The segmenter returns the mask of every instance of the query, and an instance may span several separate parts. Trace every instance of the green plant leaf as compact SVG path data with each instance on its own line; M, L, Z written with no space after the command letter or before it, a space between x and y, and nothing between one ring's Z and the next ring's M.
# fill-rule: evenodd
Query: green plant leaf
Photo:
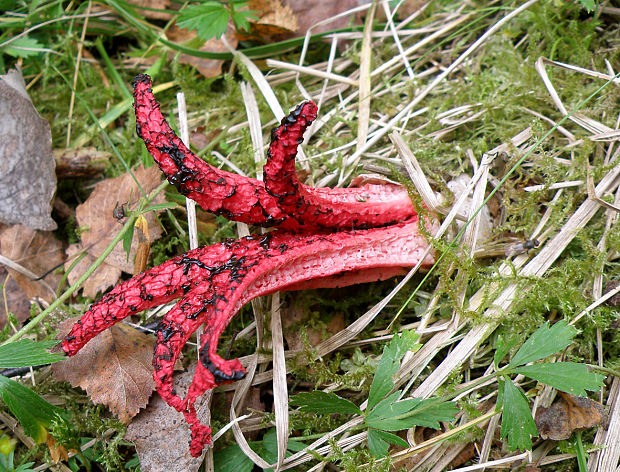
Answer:
M514 367L522 365L542 359L560 351L570 345L573 337L577 334L577 330L573 327L568 325L565 320L561 320L550 327L548 322L539 328L521 347L517 352L511 361L508 367Z
M256 11L249 11L246 10L242 11L235 11L232 15L232 19L237 29L241 29L248 32L250 28L250 24L249 20L258 20L258 16L255 16Z
M213 1L209 1L198 5L191 5L183 9L180 13L177 22L178 26L190 30L196 30L197 36L205 41L214 37L218 39L226 32L230 15L229 10L221 3Z
M592 0L578 0L578 3L589 13L595 10L596 9L597 5L596 1Z
M398 436L387 432L374 429L370 429L368 432L368 446L371 453L374 457L379 458L387 456L389 444L392 444L403 447L409 447L408 443Z
M518 388L509 380L499 380L500 384L501 403L503 406L502 415L501 438L507 438L510 450L520 449L521 450L531 450L532 446L531 436L539 434L530 411L528 401L522 391Z
M311 392L306 392L296 395L290 399L290 404L300 406L300 410L304 412L313 412L321 414L341 413L342 414L362 414L359 408L352 402L339 396L332 392L315 391Z
M384 347L382 356L377 368L372 382L368 400L368 409L370 410L376 405L391 391L394 386L392 377L398 369L401 361L406 352L419 349L421 345L416 343L420 336L410 331L403 331L400 336L395 335L387 346Z
M366 418L366 424L370 427L386 431L396 431L410 428L414 426L423 426L436 429L440 428L439 421L452 421L458 410L453 402L446 402L436 399L429 399L409 398L404 400L396 401L401 391L397 391L379 403L373 410L369 412Z
M215 469L220 472L250 472L253 470L254 464L251 459L248 458L238 445L234 444L225 448L218 450L213 453L213 457Z
M501 361L515 344L518 340L517 338L513 338L507 341L504 337L500 335L497 340L496 346L496 350L494 354L494 363L497 369Z
M565 392L580 396L586 396L586 390L593 391L597 391L603 383L605 376L590 372L584 364L569 362L554 363L538 364L520 367L514 370L514 371Z
M23 36L13 41L3 48L2 47L2 52L13 57L21 57L25 58L42 53L43 44L39 43L36 39Z
M127 256L127 261L129 261L133 236L135 229L135 221L134 223L123 236L123 249Z
M58 341L48 341L36 342L29 339L23 339L18 341L10 343L0 346L0 368L9 368L35 366L56 362L65 359L64 353L48 353L48 349L58 344Z
M276 462L278 458L277 447L277 436L275 428L272 428L266 432L260 445L260 450L256 451L256 448L252 448L266 461L272 463ZM306 445L297 441L289 439L287 443L287 448L286 457L290 456L294 452L300 451L306 447ZM272 472L274 469L266 469L265 472Z
M0 376L0 395L2 399L12 413L24 428L24 432L33 439L37 444L45 441L47 437L47 433L46 428L63 413L63 410L52 405L23 385L4 376Z

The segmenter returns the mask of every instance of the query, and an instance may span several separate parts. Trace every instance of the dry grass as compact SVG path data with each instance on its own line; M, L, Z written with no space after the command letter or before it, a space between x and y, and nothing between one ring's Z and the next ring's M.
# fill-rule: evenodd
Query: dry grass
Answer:
M303 53L297 65L269 59L268 65L284 72L264 76L242 53L235 53L242 64L247 68L254 83L244 85L244 91L257 87L279 120L283 110L274 101L275 89L292 80L302 97L317 101L321 114L311 131L311 135L337 133L343 123L332 119L337 116L357 125L357 135L334 151L309 156L303 164L313 170L311 178L317 185L342 184L361 168L403 165L426 207L441 216L442 226L436 237L456 245L458 257L473 258L489 255L482 250L492 236L494 228L483 228L481 208L489 201L490 191L499 190L512 175L494 175L502 152L521 157L514 169L535 164L542 149L557 156L558 165L567 165L559 156L589 141L598 142L605 154L606 174L598 178L598 185L578 207L558 220L553 205L547 205L531 235L542 242L534 257L525 252L497 264L497 277L491 282L468 285L468 269L453 265L454 279L461 282L450 318L438 316L436 306L445 293L445 286L423 285L430 301L417 320L399 327L416 330L424 339L424 348L406 357L394 381L412 396L424 398L439 394L447 381L451 388L463 387L491 369L492 365L474 367L493 347L492 335L514 308L524 278L544 278L581 230L595 218L604 218L606 231L600 236L599 249L605 253L605 237L617 220L617 209L600 197L615 194L618 201L620 177L616 146L617 130L564 105L547 72L547 67L564 68L605 81L618 81L610 64L608 74L540 58L535 63L540 85L545 87L557 109L554 113L526 110L554 128L537 140L528 126L511 139L479 156L470 150L466 154L470 164L466 188L454 202L448 194L434 191L410 147L417 138L450 141L450 135L471 123L469 134L488 109L479 103L465 103L436 115L425 104L426 97L452 93L454 83L465 77L476 80L469 70L484 61L485 47L494 35L502 35L502 28L538 2L533 0L497 16L483 34L456 56L451 43L439 42L471 18L471 13L454 12L432 16L423 30L408 29L407 20L390 26L389 31L372 32L367 28L361 36L359 67L353 68L350 60L330 58L326 63L307 65ZM493 411L497 385L490 381L467 393L470 400L478 397L478 417L463 412L456 427L405 450L392 453L390 460L411 470L455 470L462 471L511 468L529 461L538 466L566 461L575 455L559 453L542 440L532 453L510 453L497 448L498 415ZM286 437L289 433L289 411L286 377L296 353L284 350L278 309L279 297L272 298L271 339L258 336L257 350L273 349L273 356L256 353L243 359L252 374L235 386L235 406L250 386L274 381L274 421L278 434L278 459L275 470L296 470L301 464L312 465L306 470L324 470L327 463L316 459L331 456L336 445L341 453L365 444L366 433L348 434L349 430L363 421L356 417L313 442L304 450L285 458ZM386 297L344 329L313 348L314 360L351 346L386 342L400 321L396 319L393 302L417 272L415 267ZM595 439L588 470L615 470L620 450L617 431L619 421L617 377L611 390L601 392L601 397L612 410L609 427L601 427ZM261 467L269 466L248 445L242 434L257 427L251 416L239 422L232 407L231 420L238 445ZM585 192L583 180L561 182L547 181L526 191L545 189L552 197L538 203L556 202L567 191ZM476 449L469 466L451 469L449 464L471 445L475 438L471 433L473 426L484 429L484 437L474 442ZM576 324L602 302L601 286L606 274L599 274L591 281L599 287L593 295L595 302L581 313L561 313ZM373 103L412 89L414 93L391 109L373 108ZM386 332L376 328L378 315L393 319ZM331 36L332 51L351 34ZM377 336L360 340L358 336L373 325ZM460 221L469 222L462 233L450 231ZM393 51L393 56L372 54L383 47ZM441 127L424 135L432 120ZM257 320L266 316L260 307L254 306ZM338 383L321 386L328 391L340 389ZM611 263L618 255L610 252L603 258ZM428 50L433 50L433 59L424 60ZM345 156L338 165L336 150ZM475 321L463 313L478 313ZM571 127L562 118L566 117L575 124ZM260 141L252 138L256 150ZM389 134L393 143L382 139ZM368 15L375 15L374 5Z
M235 49L232 69L246 79L238 85L245 110L236 110L237 122L227 128L223 149L234 149L227 155L214 151L208 158L236 172L261 178L268 129L284 117L287 105L309 98L319 105L319 116L308 133L297 163L308 173L307 183L317 186L344 186L359 174L371 173L371 178L398 181L409 187L422 212L432 212L441 223L432 245L438 262L430 273L420 274L417 266L396 283L382 285L384 297L372 299L342 330L329 332L320 343L302 350L288 349L281 314L290 297L278 294L252 302L254 319L238 332L237 340L256 340L255 352L240 358L249 373L246 378L215 392L233 392L227 417L214 437L216 445L234 441L258 467L279 470L380 470L391 467L411 471L461 471L513 469L528 464L548 470L576 470L574 447L537 439L531 452L511 452L499 438L500 416L496 411L497 378L478 384L477 379L494 372L493 355L499 335L523 340L545 321L567 320L584 332L576 346L562 356L618 373L617 312L605 305L620 289L603 290L610 281L620 279L618 223L620 204L620 115L618 111L618 30L611 20L602 17L586 52L564 46L582 38L565 23L566 31L540 31L553 15L544 0L531 0L515 7L497 2L479 10L468 4L439 5L425 1L410 15L396 22L387 2L369 3L343 15L364 12L367 24L362 32L330 35L326 62L311 64L312 47L308 43L290 60L253 61ZM411 329L420 335L422 348L405 356L393 381L405 396L427 398L465 389L456 399L462 407L455 422L430 438L415 429L405 432L410 448L391 449L389 457L374 463L365 452L367 437L361 415L344 422L298 424L299 411L289 404L289 394L312 389L347 392L364 409L371 373L356 376L357 388L341 369L327 379L320 370L335 359L351 359L357 348L371 361L397 332ZM611 374L596 399L607 407L608 421L584 438L589 454L588 472L616 472L620 457L620 380ZM270 465L251 448L248 438L275 425L278 446L277 461ZM260 385L274 402L268 413L242 410L252 388ZM184 129L206 125L226 109L220 103L204 113L190 110ZM555 394L548 388L522 383L536 409L550 405ZM299 438L304 431L307 448L286 456L287 440ZM234 153L242 145L252 146L251 160L236 159ZM189 234L197 234L192 202L188 202ZM389 18L383 31L371 29L375 18ZM527 239L541 243L532 251L519 250ZM207 451L206 470L215 470L212 450ZM247 225L236 224L238 236L250 234ZM539 54L541 50L557 53L554 61ZM337 311L317 300L320 311ZM168 89L172 82L155 87L155 91ZM618 14L612 7L597 14ZM83 144L88 138L83 135L73 142ZM7 426L13 418L0 416ZM553 40L565 48L557 52Z

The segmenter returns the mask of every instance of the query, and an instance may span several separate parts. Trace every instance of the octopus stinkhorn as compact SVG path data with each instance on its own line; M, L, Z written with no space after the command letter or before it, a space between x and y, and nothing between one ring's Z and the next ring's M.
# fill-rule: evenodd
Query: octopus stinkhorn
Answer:
M368 185L358 188L337 189L308 187L299 181L295 171L295 156L305 130L317 116L317 106L309 101L298 106L272 132L263 182L229 173L211 166L193 154L176 135L165 120L152 93L150 77L141 74L133 81L137 132L168 179L181 193L194 200L205 210L239 221L265 227L278 227L275 231L197 248L150 269L120 284L97 300L73 327L61 344L68 356L75 355L91 338L131 314L178 299L177 303L163 318L158 328L153 360L156 389L167 403L184 414L192 433L190 453L198 457L206 444L210 443L210 428L198 421L194 407L197 397L215 386L241 379L246 373L239 360L225 360L217 354L218 339L231 319L250 299L277 291L342 286L385 279L400 274L423 259L425 265L432 264L432 256L424 256L428 245L418 226L418 217L404 188L394 185ZM205 325L194 379L184 399L176 393L173 383L173 368L183 346L200 325Z

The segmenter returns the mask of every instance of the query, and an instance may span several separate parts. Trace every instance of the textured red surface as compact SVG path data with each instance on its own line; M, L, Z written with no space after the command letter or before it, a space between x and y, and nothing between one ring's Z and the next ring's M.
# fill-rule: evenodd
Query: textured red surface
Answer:
M150 90L150 79L140 75L135 80L138 129L153 156L169 179L184 193L211 211L239 220L266 226L276 225L287 229L198 248L176 257L117 286L94 303L63 341L63 350L68 355L74 355L93 337L130 314L180 298L176 305L163 318L158 329L153 362L157 390L167 403L184 414L192 430L191 455L199 456L205 444L210 442L210 428L199 423L194 408L195 400L207 390L242 378L246 373L238 359L226 360L217 355L219 337L231 319L245 303L256 297L282 290L341 286L384 279L402 273L403 268L418 264L428 246L418 227L418 220L404 191L398 187L374 186L368 205L360 201L358 189L312 189L299 182L295 173L294 159L303 131L316 116L316 107L310 101L301 105L274 130L265 171L266 184L215 169L190 153L163 120ZM195 377L184 399L179 396L173 387L173 368L182 348L200 325L205 325ZM392 203L377 203L378 198L385 198ZM425 265L432 264L432 257L426 256ZM349 229L356 226L371 227L367 229ZM395 221L394 208L400 209Z
M150 77L140 74L134 81L134 91L137 133L145 142L147 148L168 179L181 193L194 200L204 209L232 220L265 227L277 227L284 230L302 232L325 230L366 228L387 225L402 221L416 214L405 188L393 185L368 185L358 188L336 189L307 187L298 181L295 171L295 158L298 146L303 140L303 133L316 117L317 108L313 102L304 102L282 120L281 125L273 130L267 163L265 167L265 183L251 178L244 177L215 168L193 154L175 134L164 118L152 93Z

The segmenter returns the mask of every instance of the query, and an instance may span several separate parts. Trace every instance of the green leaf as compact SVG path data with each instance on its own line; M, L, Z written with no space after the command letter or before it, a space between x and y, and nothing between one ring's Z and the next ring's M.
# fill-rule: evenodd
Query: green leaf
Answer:
M564 319L554 324L550 329L548 321L532 335L521 347L510 362L509 367L514 367L536 361L547 357L560 351L570 345L573 337L577 334L577 330L573 327L568 325Z
M238 445L234 444L223 449L218 450L213 453L214 467L218 472L250 472L253 470L254 464L251 459L248 458Z
M514 370L514 371L565 392L580 396L586 396L586 390L593 391L597 391L603 383L605 376L587 371L587 367L583 364L568 362L538 364L520 367Z
M414 426L422 426L439 429L439 421L452 421L458 410L453 402L446 402L436 399L429 399L409 398L404 400L396 401L401 391L397 391L379 403L373 410L369 412L366 418L366 424L370 427L386 431L396 431L410 428Z
M500 380L501 391L502 397L501 402L503 406L501 431L500 436L507 439L511 451L516 449L525 450L531 450L532 447L531 436L539 434L530 411L528 401L522 391L518 388L509 380Z
M197 36L205 41L214 37L219 39L226 31L230 14L229 10L222 4L214 1L209 1L198 5L191 5L182 10L179 15L177 22L178 26L190 30L196 30Z
M589 13L595 10L597 6L596 2L593 0L578 0L578 3Z
M403 447L409 447L409 444L401 438L391 433L374 429L370 429L368 432L368 443L369 449L372 455L377 458L386 457L388 452L389 444L392 444Z
M497 369L501 361L517 342L519 338L513 338L508 341L505 340L503 336L499 335L497 341L496 350L494 354L494 362L496 369Z
M123 249L127 256L127 261L129 261L132 242L133 240L133 236L135 229L135 224L129 228L123 236Z
M249 11L243 10L245 11L236 11L232 14L232 18L236 28L241 29L248 32L250 28L250 24L249 20L258 20L259 18L255 15L256 11Z
M18 341L0 346L0 368L9 368L35 366L56 362L65 359L64 353L48 353L48 349L58 344L58 341L50 341L36 342L29 339L23 339Z
M416 343L420 336L410 331L403 331L400 336L395 335L387 346L384 347L383 353L372 382L368 400L368 410L372 409L377 404L393 389L394 385L392 378L399 368L400 362L405 354L411 350L417 350L421 345Z
M35 55L40 54L44 45L40 43L34 38L28 38L27 36L23 36L10 43L2 49L2 52L14 57L22 57L24 58Z
M0 376L0 396L9 409L21 424L26 434L31 437L37 444L45 441L47 437L47 433L46 428L63 413L63 410L52 405L26 387L4 376Z
M253 448L266 462L271 463L276 462L278 457L277 450L277 434L275 428L272 428L266 432L264 436L260 447L258 451L254 448ZM286 457L292 455L292 452L296 452L304 449L306 445L298 441L288 439ZM274 469L266 469L265 472L272 472ZM217 468L214 470L220 471Z
M362 414L359 408L352 402L339 396L332 392L314 391L301 393L291 398L290 403L294 405L300 406L300 411L305 412L312 412L322 414L340 413L345 414Z

